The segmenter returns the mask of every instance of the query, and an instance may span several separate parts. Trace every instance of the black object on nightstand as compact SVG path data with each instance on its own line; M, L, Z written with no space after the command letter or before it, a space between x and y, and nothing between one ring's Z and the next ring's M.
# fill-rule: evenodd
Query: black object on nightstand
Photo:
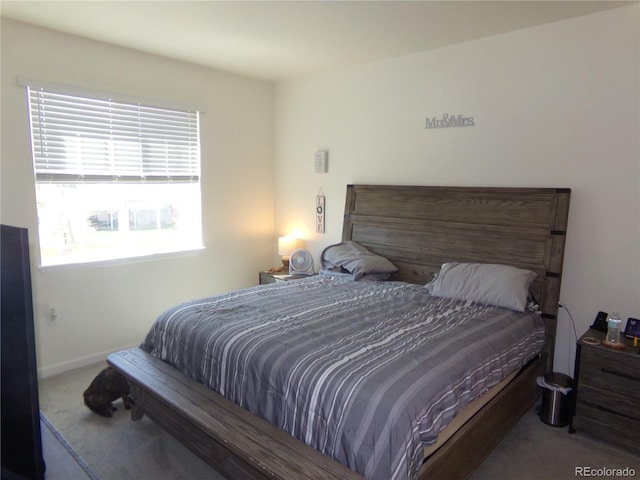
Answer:
M259 272L259 284L261 285L285 281L295 280L309 277L309 275L295 274L290 274L285 270L271 269L273 270L268 270Z
M576 390L573 414L570 425L570 432L580 431L640 455L640 443L638 434L640 427L640 357L631 340L621 338L621 343L625 345L625 349L615 350L602 344L606 334L590 328L577 343L575 372L576 380Z

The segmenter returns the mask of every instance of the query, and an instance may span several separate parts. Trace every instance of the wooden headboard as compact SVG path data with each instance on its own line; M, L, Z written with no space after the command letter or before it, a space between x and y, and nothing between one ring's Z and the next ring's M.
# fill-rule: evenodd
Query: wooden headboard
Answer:
M512 188L348 185L342 239L358 242L374 252L387 258L399 268L392 279L421 284L427 284L443 263L450 262L499 263L529 269L539 274L531 289L541 308L547 331L547 352L552 362L569 206L571 190L567 188Z

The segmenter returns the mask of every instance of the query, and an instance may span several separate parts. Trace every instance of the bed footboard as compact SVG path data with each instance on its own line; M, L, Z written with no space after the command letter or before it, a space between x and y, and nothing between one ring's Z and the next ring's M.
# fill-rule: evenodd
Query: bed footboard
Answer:
M361 476L224 398L215 392L182 374L176 369L138 348L133 348L109 355L107 362L126 376L131 386L135 405L132 411L132 420L140 419L144 414L148 416L220 473L229 478L247 479L314 480L364 480ZM541 393L534 380L544 372L545 358L541 356L533 361L501 392L472 418L422 465L419 480L461 480L469 477L535 402Z
M228 478L240 479L319 480L364 480L361 476L308 446L293 437L224 398L212 390L182 374L176 369L138 348L134 348L109 355L107 362L128 378L136 405L132 411L132 420L140 419L144 413L215 469Z

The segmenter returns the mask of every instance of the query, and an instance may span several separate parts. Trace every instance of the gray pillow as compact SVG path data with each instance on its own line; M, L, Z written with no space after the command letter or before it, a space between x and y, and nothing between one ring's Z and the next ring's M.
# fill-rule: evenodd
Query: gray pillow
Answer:
M398 270L388 259L371 252L363 246L351 241L346 241L338 244L329 246L323 250L320 256L321 269L329 270L337 267L344 269L353 275L356 281L368 274L389 274Z
M538 276L535 272L506 265L492 264L445 263L433 281L426 285L427 290L434 296L477 302L523 312L526 308L530 283Z

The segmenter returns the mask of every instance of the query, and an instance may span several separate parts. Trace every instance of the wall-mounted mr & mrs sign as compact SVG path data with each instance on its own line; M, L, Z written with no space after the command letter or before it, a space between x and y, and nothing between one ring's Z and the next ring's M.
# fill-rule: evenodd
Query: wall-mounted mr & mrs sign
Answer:
M460 114L457 115L443 114L441 118L438 118L434 116L426 118L425 129L448 128L459 127L464 127L475 126L474 117L466 117Z

